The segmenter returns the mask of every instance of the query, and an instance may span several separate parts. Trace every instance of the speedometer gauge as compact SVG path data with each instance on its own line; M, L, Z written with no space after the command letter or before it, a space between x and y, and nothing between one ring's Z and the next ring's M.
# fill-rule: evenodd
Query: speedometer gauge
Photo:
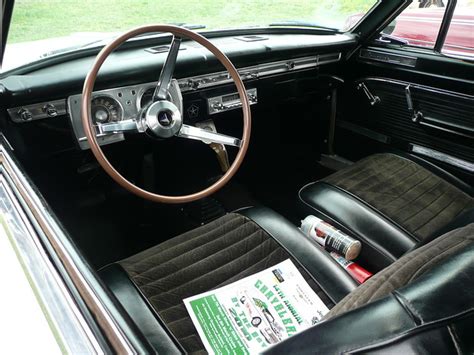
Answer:
M93 99L91 103L91 112L94 123L103 123L119 121L122 119L122 109L118 101L110 97L106 96L100 96Z

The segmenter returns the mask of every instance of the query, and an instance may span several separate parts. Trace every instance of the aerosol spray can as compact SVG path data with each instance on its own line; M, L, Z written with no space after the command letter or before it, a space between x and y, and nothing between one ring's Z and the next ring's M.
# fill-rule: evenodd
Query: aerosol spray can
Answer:
M341 255L335 252L330 252L331 257L348 272L351 276L353 278L359 283L363 283L372 276L373 274L367 270L356 263L347 260Z
M301 223L301 229L303 233L313 238L328 251L333 251L343 256L347 260L353 260L359 255L361 248L361 243L322 220L312 215L308 215Z

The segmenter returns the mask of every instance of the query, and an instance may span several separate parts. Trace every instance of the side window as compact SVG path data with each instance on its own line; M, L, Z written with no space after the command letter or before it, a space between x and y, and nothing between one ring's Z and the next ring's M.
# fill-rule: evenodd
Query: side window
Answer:
M410 6L403 11L399 16L382 31L381 36L379 42L402 44L412 46L427 48L434 48L445 12L448 0L414 0Z
M474 0L458 0L450 25L444 45L442 49L442 53L450 55L466 57L470 59L474 59Z

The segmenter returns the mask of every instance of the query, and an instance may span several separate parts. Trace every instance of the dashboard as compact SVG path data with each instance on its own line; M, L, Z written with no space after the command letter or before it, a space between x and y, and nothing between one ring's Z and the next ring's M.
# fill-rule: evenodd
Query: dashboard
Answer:
M247 42L239 38L219 38L213 40L235 64L246 86L250 104L255 105L259 103L259 92L256 83L260 80L294 72L301 72L341 61L345 49L354 43L354 38L348 35L330 35L318 36L296 35L283 35L279 36L268 36ZM48 96L54 98L43 101L12 106L6 109L10 118L16 124L25 124L50 118L67 117L79 147L84 150L90 148L82 126L80 104L82 96L78 90L94 58L83 58L36 71L28 76L12 76L0 81L3 93L12 104L29 101L36 92L36 97ZM98 128L101 124L120 121L136 117L139 111L150 102L157 83L156 81L143 81L129 85L119 85L145 77L157 79L160 65L164 62L167 53L166 46L113 53L101 70L99 78L92 96L91 113L94 124ZM186 42L179 56L175 74L185 105L182 113L185 121L194 123L239 108L241 103L227 71L215 70L221 66L205 50L192 43ZM125 140L124 134L117 132L103 133L97 129L97 138L99 144L103 145ZM56 98L61 93L67 93L66 97ZM226 88L226 90L209 90L214 88ZM149 63L150 57L154 63ZM161 47L165 50L156 50Z

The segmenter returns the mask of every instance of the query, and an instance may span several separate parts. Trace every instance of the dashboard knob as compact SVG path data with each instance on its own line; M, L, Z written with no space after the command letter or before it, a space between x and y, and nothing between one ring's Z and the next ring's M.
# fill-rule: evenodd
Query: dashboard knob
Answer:
M223 104L219 102L214 102L216 103L212 104L212 108L217 111L221 111L225 109L226 108Z
M28 121L32 119L33 117L32 113L27 109L23 108L21 108L18 112L19 117L24 121Z
M45 112L48 117L56 117L58 114L57 108L54 105L50 104L46 104L43 108L43 112Z
M200 84L201 83L197 80L192 80L190 79L186 82L186 86L191 89L194 90L199 88Z
M294 69L295 67L295 62L293 61L288 61L286 64L287 69L290 70Z

